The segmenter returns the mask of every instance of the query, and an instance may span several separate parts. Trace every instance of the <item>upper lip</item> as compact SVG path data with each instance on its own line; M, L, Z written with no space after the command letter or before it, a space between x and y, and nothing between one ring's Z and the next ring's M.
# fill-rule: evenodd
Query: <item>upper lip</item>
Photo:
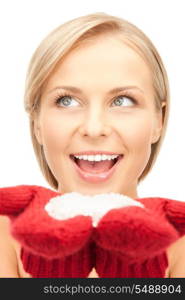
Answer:
M112 155L122 155L122 154L114 152L104 151L81 151L83 152L79 152L71 154L72 155L79 155L77 156L82 155L95 155L99 154Z

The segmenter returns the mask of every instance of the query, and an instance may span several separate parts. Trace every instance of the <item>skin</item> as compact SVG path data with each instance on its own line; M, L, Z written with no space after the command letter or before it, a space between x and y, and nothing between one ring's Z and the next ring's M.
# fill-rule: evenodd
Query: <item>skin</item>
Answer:
M138 197L137 189L138 179L148 162L151 152L151 144L156 142L160 136L162 128L162 115L155 110L154 93L150 68L144 60L133 48L114 37L108 36L100 39L100 38L71 51L56 67L45 85L41 98L41 107L39 116L35 121L35 134L38 141L43 147L48 164L59 184L58 192L70 192L74 191L92 195L105 192L117 192L132 197ZM124 154L124 158L119 165L111 178L101 183L88 183L83 181L76 172L68 155L86 150L105 150ZM64 99L60 99L58 107L54 99L68 90L60 89L52 91L58 86L75 86L83 91L80 93L74 92L70 94L72 98L66 97L68 103L66 107ZM125 91L109 95L109 90L120 86L137 86L126 91L129 95L125 95ZM133 102L132 97L136 97L137 105Z
M64 61L60 62L49 78L42 92L40 113L35 122L35 134L38 141L43 147L49 165L59 184L59 191L67 192L74 191L94 194L100 192L117 192L125 194L131 197L138 197L137 188L138 178L147 164L151 151L151 144L157 141L160 136L162 127L162 116L156 113L154 105L154 92L152 86L152 81L149 67L142 57L129 46L120 41L110 37L104 37L101 41L97 38L94 42L74 50L67 55ZM107 182L95 184L83 182L76 174L69 158L69 154L88 150L105 150L125 154L124 159L112 177ZM0 242L0 256L3 263L0 269L0 277L32 277L24 270L20 256L21 245L9 235L9 221L7 217L0 217ZM165 273L165 277L184 277L185 254L185 236L167 248L169 265ZM62 90L49 93L54 87L68 84L79 88L84 92L80 94L74 93L69 106L64 108L60 99L60 107L56 105L54 99ZM116 97L122 93L111 95L107 94L110 89L120 86L127 86L129 85L136 86L144 92L142 93L135 89L132 93L138 101L137 107L128 97L118 98L123 102L120 107L114 101ZM88 277L98 277L94 268Z

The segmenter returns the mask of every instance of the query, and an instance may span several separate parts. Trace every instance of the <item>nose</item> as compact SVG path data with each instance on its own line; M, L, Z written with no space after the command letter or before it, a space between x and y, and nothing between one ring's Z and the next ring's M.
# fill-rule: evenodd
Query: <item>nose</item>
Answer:
M111 127L110 120L107 120L104 113L96 108L95 106L85 117L84 115L84 119L79 129L80 134L83 136L88 136L92 138L97 138L101 136L108 136L110 135L112 131Z

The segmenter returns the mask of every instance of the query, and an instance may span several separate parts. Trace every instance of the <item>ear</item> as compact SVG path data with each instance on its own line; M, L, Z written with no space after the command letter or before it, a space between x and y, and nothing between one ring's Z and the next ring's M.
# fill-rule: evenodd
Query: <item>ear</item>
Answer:
M156 143L159 139L160 138L163 127L163 117L164 117L163 113L163 109L166 105L166 102L164 101L161 106L161 111L159 112L157 112L156 120L154 129L152 139L152 143L150 144L152 144Z
M39 123L39 119L38 117L34 119L34 126L33 124L34 128L34 133L38 143L41 145L43 144L42 141L41 128Z

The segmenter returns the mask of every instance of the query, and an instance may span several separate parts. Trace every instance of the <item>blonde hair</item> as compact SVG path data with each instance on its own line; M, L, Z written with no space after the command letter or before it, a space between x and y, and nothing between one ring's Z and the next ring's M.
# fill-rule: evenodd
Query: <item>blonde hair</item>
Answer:
M161 135L158 141L151 145L151 154L148 162L144 170L137 181L139 182L144 179L152 168L155 162L165 135L169 112L169 102L170 100L168 79L166 71L162 61L155 47L146 35L137 27L124 19L101 12L98 12L73 19L61 25L48 34L35 51L30 61L26 78L24 99L25 109L29 116L31 136L35 154L42 172L45 178L51 187L58 190L58 183L51 171L45 157L42 145L39 144L34 133L34 120L39 112L41 92L44 85L59 61L65 58L69 51L79 46L84 42L93 41L93 38L101 35L112 34L117 38L115 34L131 44L146 60L150 66L153 82L156 111L162 111L163 117L163 127ZM162 102L165 102L165 106L162 109Z

